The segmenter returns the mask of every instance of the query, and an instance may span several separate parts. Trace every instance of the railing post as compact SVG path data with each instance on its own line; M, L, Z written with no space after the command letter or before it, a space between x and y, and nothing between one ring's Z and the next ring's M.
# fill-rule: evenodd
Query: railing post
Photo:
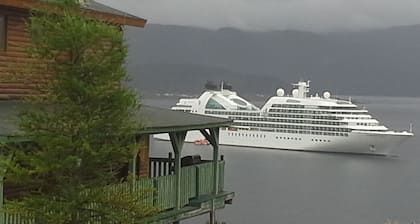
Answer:
M169 152L168 157L168 162L166 166L168 167L164 169L167 169L167 175L169 175L173 174L173 157L172 152Z
M181 164L180 153L175 153L175 166L176 184L175 188L176 190L176 209L180 209L181 207L181 186L181 175L180 170L181 172Z
M153 176L151 177L157 177L158 176L157 173L157 161L153 161Z
M137 171L137 160L138 152L135 152L132 159L132 182L133 192L134 190L137 177L136 175Z
M219 193L218 190L219 175L217 174L219 173L218 158L219 157L218 155L219 151L218 146L214 146L213 159L213 191L214 195L217 195Z
M152 164L153 162L151 158L149 158L149 177L152 178Z
M157 203L158 195L158 181L157 179L153 179L153 192L152 201L153 207L155 207Z
M159 161L158 166L158 175L160 176L164 176L165 175L163 169L162 168L162 164L164 167L164 164L165 166L164 161Z
M199 198L200 194L200 167L198 166L196 166L196 178L195 182L196 188L196 198Z

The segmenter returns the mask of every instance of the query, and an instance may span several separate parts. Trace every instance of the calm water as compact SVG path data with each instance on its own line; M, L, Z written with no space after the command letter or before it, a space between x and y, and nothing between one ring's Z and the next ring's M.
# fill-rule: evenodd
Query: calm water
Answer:
M382 224L389 220L398 220L400 224L420 221L420 138L415 136L396 149L392 157L359 156L351 155L301 152L221 146L221 153L225 155L226 163L225 189L237 192L233 203L217 213L218 220L233 224L255 224L259 223L270 224L284 223L297 224L307 223L316 224L334 223L347 224ZM407 130L411 121L414 125L414 132L420 136L420 98L352 97L361 105L365 105L372 114L391 129ZM197 146L193 144L185 144L184 149L184 154L200 154L211 159L211 148L207 146ZM171 149L168 142L154 141L151 146L155 149L154 156L166 156ZM167 108L175 103L177 99L159 99L149 100L145 99L143 103ZM208 216L202 216L182 223L204 223Z

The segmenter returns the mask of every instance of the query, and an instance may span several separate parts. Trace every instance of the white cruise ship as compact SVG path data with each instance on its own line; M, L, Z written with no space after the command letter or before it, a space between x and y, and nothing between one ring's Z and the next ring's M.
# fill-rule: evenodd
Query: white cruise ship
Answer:
M207 89L199 98L187 99L182 99L171 109L175 110L233 119L234 123L231 127L220 129L220 144L227 145L293 150L373 154L386 155L406 139L413 136L412 131L391 131L370 115L366 109L358 107L349 100L335 99L331 97L329 92L324 92L322 97L317 95L309 97L309 81L295 84L291 95L285 95L284 89L278 89L276 96L271 97L261 109L255 106L237 95L230 87L222 86L219 90L213 85L206 85ZM186 141L197 142L204 138L198 131L187 133ZM168 135L156 135L155 138L168 140Z

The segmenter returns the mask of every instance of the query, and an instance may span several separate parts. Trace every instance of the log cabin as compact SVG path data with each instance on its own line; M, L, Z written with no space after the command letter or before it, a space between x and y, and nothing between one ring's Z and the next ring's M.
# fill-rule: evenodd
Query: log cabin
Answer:
M49 5L38 0L0 0L0 100L9 100L22 99L23 97L37 93L36 85L44 81L44 76L40 74L36 74L36 69L30 66L37 64L36 59L31 58L27 51L31 43L30 35L26 27L30 8L45 7ZM102 20L120 26L129 25L127 26L144 27L146 23L145 19L123 12L94 1L90 1L83 5L83 11L86 16L95 19Z

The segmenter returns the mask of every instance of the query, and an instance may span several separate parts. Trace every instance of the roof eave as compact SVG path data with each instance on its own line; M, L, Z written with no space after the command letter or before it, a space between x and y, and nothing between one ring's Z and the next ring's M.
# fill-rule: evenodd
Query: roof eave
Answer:
M109 13L97 11L91 9L81 8L88 17L120 25L126 25L140 27L145 27L147 20L139 17L133 16L125 16ZM49 4L35 0L22 0L18 1L12 0L0 0L0 6L13 7L13 8L22 9L41 8L39 9L46 8L52 8Z
M146 26L147 20L142 18L136 17L132 17L117 15L109 13L104 12L100 12L89 9L83 9L85 14L89 17L95 19L104 21L121 25L126 25L131 26L140 27L142 28Z
M185 131L189 131L205 129L212 128L227 127L231 125L233 121L226 121L228 122L223 122L207 124L193 125L189 125L174 127L147 127L139 131L138 134L156 134L174 132Z

